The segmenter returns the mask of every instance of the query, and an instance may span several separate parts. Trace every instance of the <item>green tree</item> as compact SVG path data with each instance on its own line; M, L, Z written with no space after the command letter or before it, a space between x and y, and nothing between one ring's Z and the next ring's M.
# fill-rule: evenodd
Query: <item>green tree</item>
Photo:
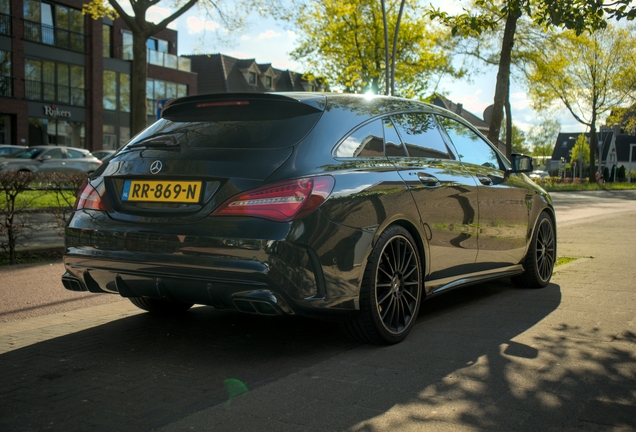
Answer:
M576 162L579 169L579 177L582 178L583 166L590 162L590 148L587 141L585 134L580 134L577 138L571 154L571 162ZM591 182L595 181L595 179L589 181Z
M523 154L530 155L530 149L527 144L526 139L526 135L524 131L519 128L513 123L512 126L512 153ZM507 127L505 121L502 127L502 133L507 135Z
M83 6L83 13L90 16L94 19L99 19L107 16L111 18L121 17L132 33L133 39L133 55L131 89L131 98L132 118L131 127L133 135L145 128L147 124L146 99L147 55L147 39L164 29L196 4L198 0L129 0L132 10L132 14L128 14L122 5L127 4L118 0L92 0ZM204 0L199 2L203 12L211 18L213 14L218 15L229 31L238 28L243 24L243 20L236 15L231 14L222 0ZM173 11L170 15L157 24L147 20L146 15L150 7L156 6L160 3L163 8Z
M631 0L618 0L607 4L601 0L594 2L583 0L474 0L471 9L464 9L464 13L452 15L433 8L428 11L430 16L439 20L452 29L453 34L465 37L478 37L485 32L500 32L501 38L496 85L488 138L493 143L498 142L505 108L509 129L511 125L511 113L509 100L510 74L518 22L524 15L543 27L556 26L574 29L578 34L603 28L607 25L606 16L619 19L623 17L634 19L634 8L629 6ZM511 135L506 140L506 152L509 157L512 150Z
M528 143L532 146L532 154L535 156L544 158L552 155L557 137L560 131L561 125L557 119L553 118L546 118L538 125L534 126L528 131L527 136Z
M538 108L550 107L557 103L562 103L577 121L590 128L590 152L595 156L597 152L597 126L602 118L614 107L620 106L627 101L636 89L636 59L633 54L636 50L636 35L633 28L619 28L609 26L590 34L577 35L573 30L557 33L551 32L547 34L541 47L528 53L526 75L530 97ZM596 166L594 158L590 161L590 182L595 182Z
M391 87L386 82L391 80L389 73L391 60L387 56L387 42L390 34L395 36L401 2L396 0L387 2L385 10L386 19L383 18L382 4L376 0L328 0L320 2L297 0L284 18L294 27L299 36L298 46L291 54L292 58L304 62L306 68L327 77L332 87L341 88L346 92L359 93L364 92L383 93ZM413 97L431 94L442 74L462 75L451 64L448 33L431 25L430 21L417 9L416 0L406 0L397 37L391 50L395 52L395 92L401 96ZM384 23L388 23L386 36Z
M636 135L636 103L632 103L630 106L622 107L616 107L612 108L610 116L607 119L607 126L613 127L617 125L626 133L632 135ZM631 96L632 100L636 99L636 94Z

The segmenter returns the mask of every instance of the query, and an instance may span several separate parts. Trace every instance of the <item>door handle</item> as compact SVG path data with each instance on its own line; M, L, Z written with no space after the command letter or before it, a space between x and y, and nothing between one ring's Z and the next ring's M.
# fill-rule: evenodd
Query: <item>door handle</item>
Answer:
M441 185L439 181L436 177L429 175L425 173L418 172L417 175L421 183L428 187L438 187Z
M490 186L493 184L492 180L490 177L478 175L477 177L478 179L483 185Z

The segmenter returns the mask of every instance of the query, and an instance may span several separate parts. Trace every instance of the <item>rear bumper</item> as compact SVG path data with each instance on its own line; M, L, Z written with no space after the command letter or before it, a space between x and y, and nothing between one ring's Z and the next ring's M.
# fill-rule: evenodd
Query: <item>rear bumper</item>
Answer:
M313 224L317 222L326 229L311 234L310 238L293 238L298 226L256 220L248 221L237 231L219 230L218 221L187 225L163 225L150 232L139 232L126 223L100 219L108 218L107 214L96 212L83 212L75 215L66 230L65 274L62 278L64 286L69 290L119 294L124 297L143 297L158 298L268 315L297 314L308 316L325 316L347 314L358 309L359 282L362 267L351 262L344 270L342 262L333 262L333 248L328 241L344 236L355 243L371 243L372 235L362 235L359 231L332 224L319 212L315 212ZM269 233L269 239L256 238L255 233ZM219 231L230 234L222 237L216 235ZM367 256L359 256L359 262Z

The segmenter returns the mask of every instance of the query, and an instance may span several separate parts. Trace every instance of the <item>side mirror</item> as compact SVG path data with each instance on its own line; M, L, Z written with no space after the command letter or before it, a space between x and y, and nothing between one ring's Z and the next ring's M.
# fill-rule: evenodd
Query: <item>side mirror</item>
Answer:
M520 154L512 154L511 158L512 168L512 173L528 173L533 171L533 161L532 157Z
M45 155L41 157L38 159L41 161L47 161L51 159L52 157L49 155Z

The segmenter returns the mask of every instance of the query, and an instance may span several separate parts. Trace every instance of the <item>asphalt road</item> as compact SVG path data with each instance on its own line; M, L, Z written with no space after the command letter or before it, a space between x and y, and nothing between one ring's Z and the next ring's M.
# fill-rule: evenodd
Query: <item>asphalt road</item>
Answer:
M260 317L196 308L178 319L163 319L141 312L116 296L67 293L82 300L72 301L60 285L57 263L0 270L0 298L21 297L33 303L16 302L5 309L5 322L0 322L0 431L66 430L181 431L185 430L254 431L471 431L475 430L636 431L636 268L630 255L636 240L636 193L554 194L559 230L559 254L580 258L574 263L558 268L551 284L543 290L520 290L505 280L461 289L426 302L413 332L405 342L391 347L364 346L346 339L335 324L302 319ZM87 297L115 302L86 306ZM45 301L40 298L44 290L57 293Z

